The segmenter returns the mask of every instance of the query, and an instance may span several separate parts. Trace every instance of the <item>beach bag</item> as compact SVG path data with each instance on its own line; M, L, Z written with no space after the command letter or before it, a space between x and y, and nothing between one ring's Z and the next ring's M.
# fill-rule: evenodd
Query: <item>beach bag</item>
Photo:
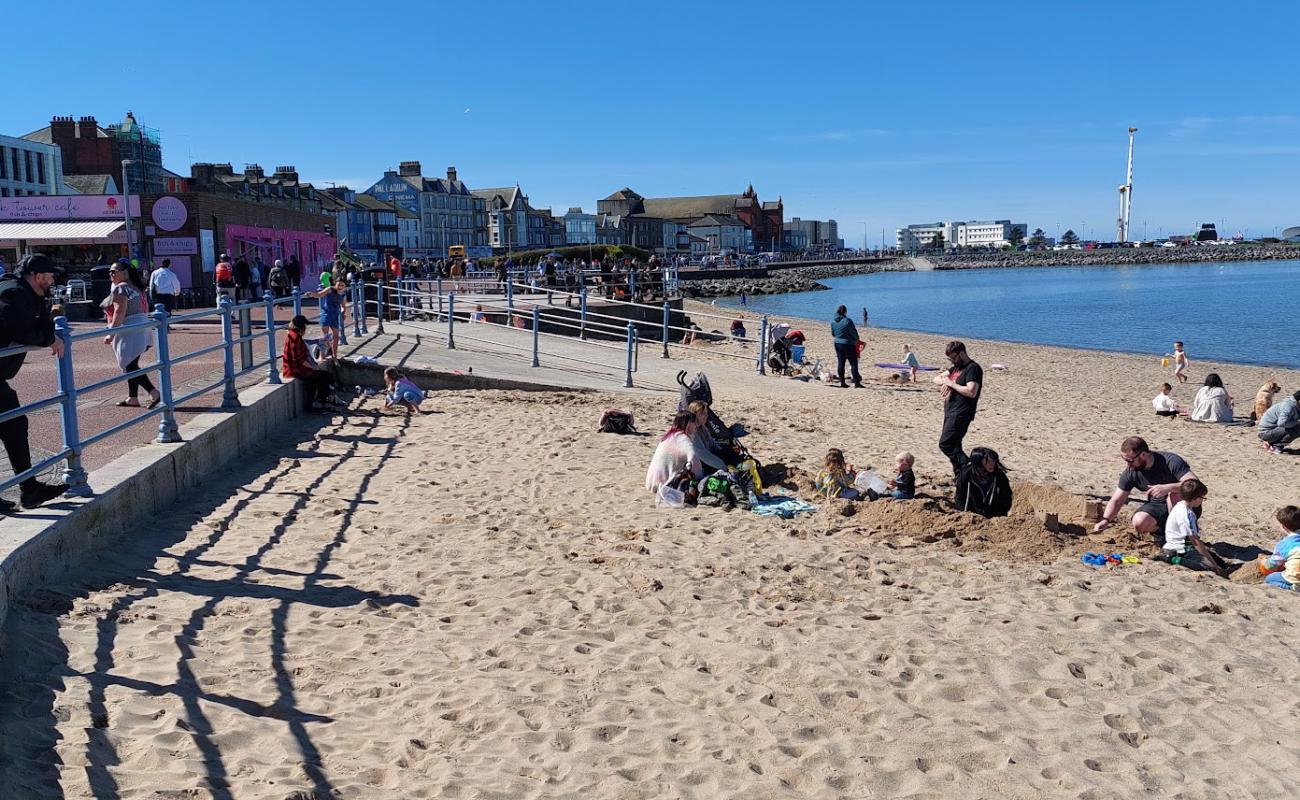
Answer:
M606 409L601 416L598 427L599 432L606 433L613 433L623 435L638 433L634 425L634 418L631 413L620 409Z

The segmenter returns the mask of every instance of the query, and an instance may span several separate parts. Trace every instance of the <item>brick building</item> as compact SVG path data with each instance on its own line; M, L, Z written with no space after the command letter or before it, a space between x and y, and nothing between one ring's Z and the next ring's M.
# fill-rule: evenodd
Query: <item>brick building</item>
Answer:
M132 112L128 111L124 121L101 129L94 116L83 116L74 122L71 116L54 116L49 126L25 135L25 139L57 146L61 152L64 176L111 176L120 184L124 159L131 162L126 168L130 192L163 192L167 186L162 163L161 139L157 130L139 124Z

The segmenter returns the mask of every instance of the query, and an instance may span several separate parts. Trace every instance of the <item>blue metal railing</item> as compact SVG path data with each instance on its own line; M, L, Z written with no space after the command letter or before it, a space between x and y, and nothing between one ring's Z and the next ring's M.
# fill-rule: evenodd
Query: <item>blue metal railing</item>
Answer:
M178 405L221 388L223 408L239 408L236 378L265 366L267 383L280 384L276 333L286 326L275 323L275 308L292 304L296 315L302 312L302 294L296 286L291 295L277 299L268 290L261 299L238 304L223 295L217 307L170 317L160 304L145 320L112 327L98 327L74 333L66 317L55 318L55 333L64 350L56 359L57 392L0 413L0 423L56 405L60 408L62 447L28 469L0 482L2 492L65 461L62 480L68 485L67 495L89 497L92 493L82 461L85 448L154 417L159 418L156 443L181 442L175 414ZM73 364L78 342L138 330L153 330L156 359L154 363L78 387ZM77 403L79 396L156 372L158 376L159 406L143 410L131 418L89 435L83 434ZM223 351L222 377L208 385L175 397L173 367L218 351ZM213 318L220 317L221 342L177 356L171 355L171 327L177 324ZM265 358L236 368L235 349L262 338L265 342ZM261 310L266 330L235 337L234 320ZM48 348L19 346L0 349L0 357L43 351ZM354 302L363 297L360 284L351 290ZM358 302L352 307L363 310L364 305Z

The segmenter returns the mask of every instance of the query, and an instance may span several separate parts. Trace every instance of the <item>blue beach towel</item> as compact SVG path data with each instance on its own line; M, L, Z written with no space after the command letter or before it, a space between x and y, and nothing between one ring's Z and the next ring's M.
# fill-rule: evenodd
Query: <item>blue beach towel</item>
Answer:
M752 508L754 513L766 516L778 516L784 519L789 519L799 513L810 513L816 511L816 506L803 500L787 497L773 497L765 495L759 498Z

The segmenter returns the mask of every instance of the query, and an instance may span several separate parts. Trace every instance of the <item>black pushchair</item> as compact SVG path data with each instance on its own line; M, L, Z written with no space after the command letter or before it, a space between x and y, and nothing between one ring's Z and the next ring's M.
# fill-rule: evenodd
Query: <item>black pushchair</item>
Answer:
M761 464L738 439L748 434L739 423L728 426L717 415L713 409L713 397L707 376L699 372L690 383L685 382L686 371L680 371L677 375L677 381L680 387L678 411L685 411L690 403L697 400L709 406L706 424L707 430L717 447L716 453L731 467L747 459L752 459L756 465Z
M770 345L767 363L770 370L775 374L783 375L788 374L793 358L793 351L790 341L784 337L773 339Z

